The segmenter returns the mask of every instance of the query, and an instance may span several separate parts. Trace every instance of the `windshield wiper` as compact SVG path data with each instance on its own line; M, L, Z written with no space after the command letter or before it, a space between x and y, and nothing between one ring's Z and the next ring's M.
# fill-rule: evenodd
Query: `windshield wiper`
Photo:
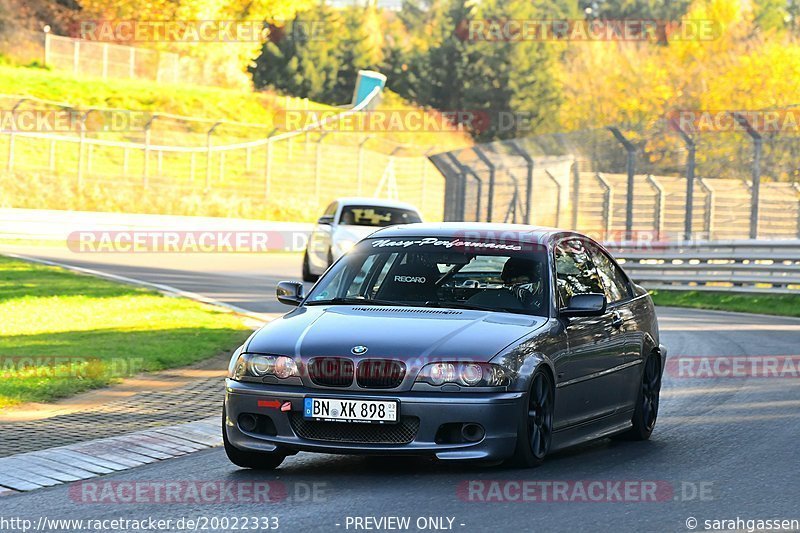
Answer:
M307 301L304 305L368 305L391 306L411 306L412 304L387 300L344 297L336 297L331 299Z

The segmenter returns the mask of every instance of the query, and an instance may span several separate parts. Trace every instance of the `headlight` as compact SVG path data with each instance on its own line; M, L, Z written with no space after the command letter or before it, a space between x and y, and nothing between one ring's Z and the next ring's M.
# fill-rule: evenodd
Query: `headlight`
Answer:
M504 367L490 363L458 362L441 362L429 364L422 368L415 381L422 382L437 386L447 383L453 383L468 387L494 387L505 386L510 383L510 374Z
M296 363L293 359L286 357L278 357L275 362L274 369L274 373L277 377L282 379L299 375L298 369Z
M241 380L248 377L261 378L271 375L282 379L299 376L299 371L295 359L284 356L263 355L255 354L241 354L233 367L229 377L235 380Z
M263 377L273 372L275 366L276 358L267 356L257 355L256 356L252 356L248 362L248 369L251 375L258 377Z

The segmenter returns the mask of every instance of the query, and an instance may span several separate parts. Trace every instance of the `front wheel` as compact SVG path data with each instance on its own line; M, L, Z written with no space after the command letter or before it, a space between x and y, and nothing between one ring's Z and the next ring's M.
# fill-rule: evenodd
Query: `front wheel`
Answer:
M661 364L659 354L654 352L646 358L636 404L633 416L631 429L616 437L623 440L646 440L650 438L656 423L659 405L661 382Z
M229 460L238 467L262 470L272 470L278 467L282 463L287 455L279 451L273 452L252 452L240 450L232 445L229 441L227 435L225 407L223 405L222 422L222 433L225 452Z
M308 255L307 250L304 254L302 266L302 280L306 282L316 282L319 276L317 276L311 273L310 269Z
M531 380L531 386L519 425L515 452L509 462L512 466L525 467L533 467L541 465L549 451L552 439L554 402L554 385L549 373L539 368L534 374Z

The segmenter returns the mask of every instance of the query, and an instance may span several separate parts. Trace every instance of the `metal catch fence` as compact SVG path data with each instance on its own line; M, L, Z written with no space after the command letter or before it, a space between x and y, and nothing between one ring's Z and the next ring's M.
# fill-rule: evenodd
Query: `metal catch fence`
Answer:
M768 238L800 238L800 187L796 137L760 133L743 127L738 132L689 135L664 118L648 129L613 127L492 142L434 155L431 159L445 177L445 220L514 222L579 229L602 240L634 239L643 231L659 240Z

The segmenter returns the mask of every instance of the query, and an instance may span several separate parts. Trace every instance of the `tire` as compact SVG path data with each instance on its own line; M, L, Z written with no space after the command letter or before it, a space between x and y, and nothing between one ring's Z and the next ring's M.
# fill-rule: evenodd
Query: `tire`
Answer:
M517 467L529 468L541 465L550 449L552 438L554 403L554 383L548 372L542 369L537 369L531 379L531 388L525 397L519 423L516 447L514 454L508 461L509 465Z
M646 359L642 373L641 384L638 392L636 405L632 419L632 428L614 437L618 439L638 441L649 439L654 429L657 420L661 383L661 363L659 353L653 352Z
M312 274L310 271L308 256L307 250L304 255L302 266L302 280L305 282L316 282L319 276Z
M285 453L279 451L273 452L252 452L240 450L232 445L229 441L227 435L225 408L223 405L222 420L222 432L224 447L227 457L233 464L242 468L247 468L261 470L272 470L278 467L286 457Z

